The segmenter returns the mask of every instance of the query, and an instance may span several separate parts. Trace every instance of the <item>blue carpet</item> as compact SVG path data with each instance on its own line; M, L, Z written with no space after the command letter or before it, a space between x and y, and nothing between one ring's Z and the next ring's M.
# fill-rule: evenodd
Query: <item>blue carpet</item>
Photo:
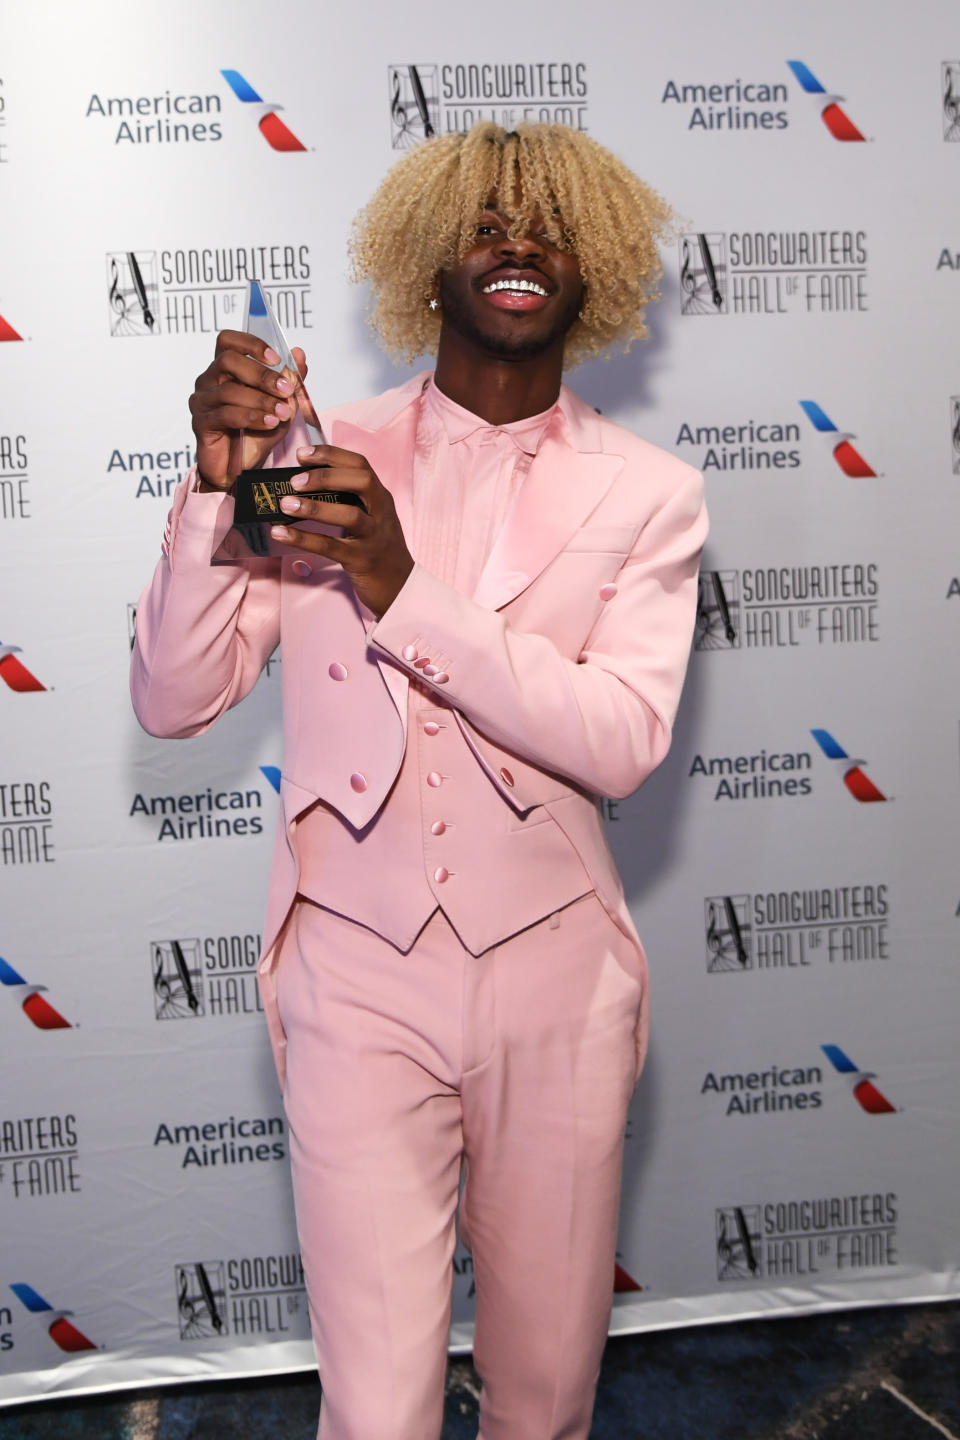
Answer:
M611 1340L606 1350L591 1440L938 1440L960 1440L960 1304L896 1307L794 1319L693 1328ZM314 1440L320 1390L314 1377L295 1376L278 1380L168 1387L110 1398L19 1406L0 1411L0 1435L5 1440L229 1440ZM468 1359L450 1362L443 1440L475 1440L478 1382Z

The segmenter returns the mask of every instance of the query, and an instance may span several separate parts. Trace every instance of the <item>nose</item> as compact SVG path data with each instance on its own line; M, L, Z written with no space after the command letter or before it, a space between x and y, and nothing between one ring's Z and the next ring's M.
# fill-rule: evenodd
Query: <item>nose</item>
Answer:
M505 258L526 259L542 258L546 252L542 242L529 234L514 240L504 235L496 247L497 253Z

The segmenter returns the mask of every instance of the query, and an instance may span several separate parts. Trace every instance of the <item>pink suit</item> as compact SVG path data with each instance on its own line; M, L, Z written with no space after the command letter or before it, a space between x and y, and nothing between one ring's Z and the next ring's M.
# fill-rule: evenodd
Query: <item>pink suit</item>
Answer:
M137 715L151 733L196 735L247 693L282 636L286 740L280 817L260 979L281 1080L286 1073L298 1214L325 1392L321 1434L333 1440L422 1440L439 1433L438 1399L460 1153L469 1159L465 1205L478 1278L477 1363L484 1376L483 1440L567 1440L586 1435L609 1304L623 1117L643 1057L645 966L603 836L596 795L628 795L665 756L688 653L705 520L698 474L601 417L566 391L470 596L418 565L381 620L363 612L340 568L315 557L251 558L230 532L232 501L180 487L172 514L169 551L140 603L132 685ZM415 531L412 503L422 376L395 390L322 417L331 443L363 453L393 495L406 537ZM394 1377L389 1401L374 1402L370 1365ZM407 707L411 676L428 692Z

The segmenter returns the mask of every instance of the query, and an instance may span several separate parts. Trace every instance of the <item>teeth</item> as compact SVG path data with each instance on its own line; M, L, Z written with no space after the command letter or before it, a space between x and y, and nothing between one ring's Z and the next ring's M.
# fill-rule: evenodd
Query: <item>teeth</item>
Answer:
M534 282L521 279L522 280L500 280L491 284L484 288L482 293L488 294L498 291L505 291L513 293L532 293L546 297L548 293L545 288Z

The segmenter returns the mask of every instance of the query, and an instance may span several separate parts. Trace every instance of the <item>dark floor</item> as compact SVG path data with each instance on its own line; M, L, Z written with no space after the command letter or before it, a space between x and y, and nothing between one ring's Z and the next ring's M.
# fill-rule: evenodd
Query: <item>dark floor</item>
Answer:
M960 1303L933 1306L895 1307L804 1318L692 1328L610 1340L606 1353L590 1440L933 1440L937 1436L960 1440ZM168 1387L108 1400L67 1401L14 1407L0 1412L2 1440L235 1440L314 1440L319 1392L314 1379L297 1376L278 1380ZM450 1367L444 1440L472 1440L476 1433L478 1383L469 1360L453 1360Z

